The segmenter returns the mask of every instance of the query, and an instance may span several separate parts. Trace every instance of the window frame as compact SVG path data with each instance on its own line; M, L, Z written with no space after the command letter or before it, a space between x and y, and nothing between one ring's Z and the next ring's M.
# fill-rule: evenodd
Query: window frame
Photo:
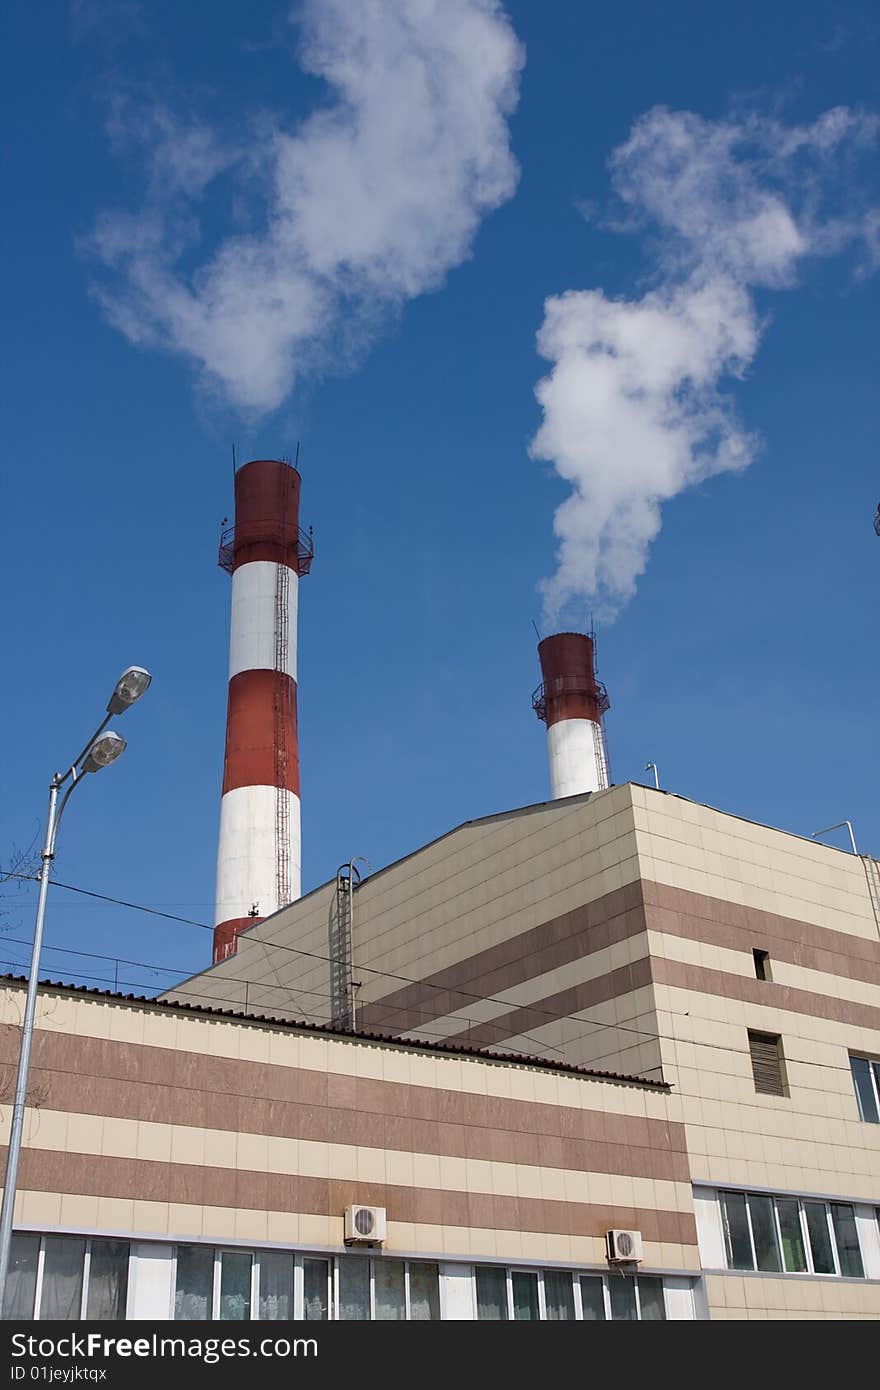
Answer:
M250 1316L245 1319L223 1319L231 1321L252 1321L261 1319L254 1317L254 1310L258 1308L258 1283L257 1268L261 1252L257 1248L219 1245L214 1247L213 1280L211 1307L211 1320L219 1322L222 1291L222 1257L227 1254L250 1256Z
M832 1203L829 1199L794 1194L757 1192L745 1189L719 1188L718 1192L719 1216L723 1227L724 1222L723 1207L724 1198L728 1195L745 1199L746 1220L752 1259L751 1268L730 1265L725 1241L725 1268L732 1273L763 1273L782 1276L807 1276L820 1279L846 1278L851 1279L865 1278L864 1272L861 1276L843 1274L832 1212L832 1205L849 1207L853 1211L859 1257L864 1271L864 1257L861 1247L861 1240L855 1215L855 1204L851 1202ZM759 1268L752 1221L750 1197L767 1197L772 1203L773 1229L779 1266L778 1271L764 1271ZM790 1270L786 1268L780 1218L777 1204L779 1200L796 1202L798 1222L805 1259L806 1268L802 1270ZM806 1209L807 1204L823 1207L834 1271L816 1271Z
M583 1310L581 1279L586 1278L599 1280L602 1291L605 1322L620 1321L612 1317L610 1280L617 1277L633 1279L636 1314L636 1320L643 1320L639 1284L640 1274L622 1276L615 1271L575 1269L566 1267L530 1266L516 1264L504 1267L506 1276L507 1321L515 1321L514 1312L512 1277L514 1273L537 1275L538 1283L539 1321L549 1321L546 1314L545 1276L549 1269L554 1273L568 1273L572 1279L573 1293L574 1321L584 1321ZM643 1276L660 1279L664 1314L663 1320L669 1320L666 1293L665 1275L661 1273ZM476 1266L493 1267L480 1260L473 1265L472 1281L474 1297L475 1320L479 1320L476 1293Z
M131 1271L132 1241L108 1236L83 1236L75 1232L51 1231L14 1230L12 1235L33 1236L39 1240L31 1321L43 1321L41 1306L44 1282L47 1238L60 1239L83 1240L85 1245L83 1258L81 1295L79 1305L79 1321L86 1320L87 1315L92 1249L94 1241L128 1245L128 1266L126 1280L125 1310L121 1321L127 1320L131 1301L132 1287ZM176 1276L176 1246L174 1254Z
M851 1078L860 1122L867 1123L880 1124L880 1059L865 1054L848 1052L850 1066ZM868 1069L869 1080L873 1090L875 1106L879 1117L873 1120L865 1116L861 1096L859 1092L852 1066L854 1060L866 1062Z

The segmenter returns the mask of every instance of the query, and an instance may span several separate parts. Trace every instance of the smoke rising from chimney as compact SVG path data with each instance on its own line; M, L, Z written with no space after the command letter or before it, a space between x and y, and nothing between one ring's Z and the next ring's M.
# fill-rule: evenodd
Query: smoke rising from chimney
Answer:
M607 621L633 596L660 527L662 503L716 473L742 471L754 460L759 441L740 421L721 383L745 376L757 352L763 326L754 291L790 287L802 261L858 245L860 275L880 264L880 215L866 202L859 161L875 153L878 117L845 108L833 108L808 125L786 125L769 118L712 121L659 107L642 116L610 160L613 187L627 214L616 230L653 228L654 284L639 299L613 299L602 290L570 291L548 298L537 341L539 353L553 365L535 390L544 418L529 450L535 459L549 462L572 491L555 512L554 530L558 540L556 573L542 583L547 625L556 626L568 605L587 600Z
M301 27L300 66L326 83L331 99L293 131L255 115L249 135L226 142L202 122L183 121L164 109L127 118L117 104L112 132L118 143L139 144L147 188L140 213L106 212L99 219L89 244L108 273L95 291L109 319L131 342L177 352L196 364L203 381L241 410L257 413L277 408L304 374L318 372L362 351L388 317L407 300L438 287L449 270L468 258L481 218L512 196L518 177L506 120L516 106L523 53L499 0L384 0L376 4L348 0L305 0L291 17ZM240 230L203 252L198 207L207 189L225 178L240 209L258 199L262 220L259 230Z

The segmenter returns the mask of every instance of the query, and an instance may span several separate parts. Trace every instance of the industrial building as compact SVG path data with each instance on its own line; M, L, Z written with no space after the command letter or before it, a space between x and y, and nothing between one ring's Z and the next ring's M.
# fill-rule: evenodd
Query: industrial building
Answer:
M880 1317L880 864L869 856L842 851L638 784L611 785L603 722L609 698L596 678L590 634L553 634L539 644L543 680L532 702L547 731L552 799L470 821L368 877L347 857L336 877L300 897L295 595L314 548L298 522L299 475L284 462L252 461L236 475L236 529L225 536L220 560L233 574L233 630L213 964L154 1001L48 984L41 994L5 1317L611 1320ZM24 983L3 981L2 1065L14 1066Z

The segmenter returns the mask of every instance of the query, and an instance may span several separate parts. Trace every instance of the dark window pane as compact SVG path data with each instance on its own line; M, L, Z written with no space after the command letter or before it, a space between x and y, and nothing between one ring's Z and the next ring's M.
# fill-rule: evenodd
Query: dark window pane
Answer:
M176 1320L206 1320L212 1318L213 1276L214 1252L209 1246L177 1246L177 1266L174 1315Z
M721 1194L721 1213L728 1267L735 1269L750 1269L754 1268L751 1245L749 1236L745 1194L725 1192Z
M638 1281L640 1315L642 1320L666 1320L662 1278L653 1276L639 1276Z
M327 1320L329 1315L328 1285L329 1273L329 1262L323 1259L303 1258L303 1298L304 1302L303 1315L305 1320Z
M259 1256L259 1316L261 1320L292 1320L294 1315L294 1264L292 1255L284 1252L264 1251ZM324 1275L326 1299L326 1264Z
M339 1280L339 1319L344 1320L369 1320L371 1315L370 1310L370 1261L366 1258L345 1255L338 1260Z
M850 1061L851 1069L859 1111L862 1120L875 1123L879 1122L878 1106L871 1074L871 1065L867 1059L851 1056Z
M375 1319L380 1320L406 1320L405 1298L405 1266L403 1261L394 1259L373 1260L375 1289Z
M91 1240L86 1317L93 1320L125 1320L126 1313L130 1248L128 1242Z
M814 1270L818 1274L835 1274L835 1268L828 1223L827 1211L825 1203L805 1202L804 1205Z
M434 1263L410 1261L409 1267L410 1320L440 1320L439 1277L438 1265Z
M40 1241L39 1236L12 1234L11 1251L2 1311L3 1320L33 1320L37 1269Z
M477 1315L479 1320L508 1320L508 1313L506 1283L506 1272L503 1268L494 1266L476 1266L475 1275L477 1302Z
M546 1270L544 1276L545 1307L547 1320L573 1320L575 1316L572 1274L568 1271Z
M539 1320L538 1278L536 1273L519 1271L513 1271L511 1277L513 1304L513 1315L515 1320Z
M237 1251L223 1251L221 1257L219 1320L246 1320L250 1319L251 1305L252 1256L249 1252Z
M80 1320L81 1310L85 1248L85 1239L65 1237L45 1237L43 1275L40 1305L40 1318L46 1320Z
M749 1212L751 1221L757 1268L762 1271L779 1271L781 1267L776 1236L772 1198L750 1194L748 1198Z
M807 1266L799 1214L799 1205L796 1200L776 1198L776 1207L779 1223L785 1271L799 1272L807 1270Z
M583 1319L588 1320L605 1320L606 1316L605 1309L603 1282L601 1278L591 1277L581 1277L580 1281Z
M634 1281L632 1277L622 1275L613 1271L609 1276L609 1284L612 1320L637 1320L637 1313Z
M832 1221L837 1247L841 1275L853 1277L864 1277L864 1272L853 1208L849 1205L831 1203Z

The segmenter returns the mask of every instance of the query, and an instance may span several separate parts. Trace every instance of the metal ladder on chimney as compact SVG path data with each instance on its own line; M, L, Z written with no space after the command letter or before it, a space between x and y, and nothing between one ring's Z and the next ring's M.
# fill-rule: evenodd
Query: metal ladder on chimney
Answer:
M290 800L287 786L289 769L287 754L292 716L289 679L275 680L273 691L273 741L274 749L276 909L286 905L290 899ZM278 563L276 569L274 631L275 646L274 655L274 671L287 675L289 632L289 570L286 564Z
M595 758L600 789L607 789L610 785L610 772L603 726L600 722L593 722L593 729Z

